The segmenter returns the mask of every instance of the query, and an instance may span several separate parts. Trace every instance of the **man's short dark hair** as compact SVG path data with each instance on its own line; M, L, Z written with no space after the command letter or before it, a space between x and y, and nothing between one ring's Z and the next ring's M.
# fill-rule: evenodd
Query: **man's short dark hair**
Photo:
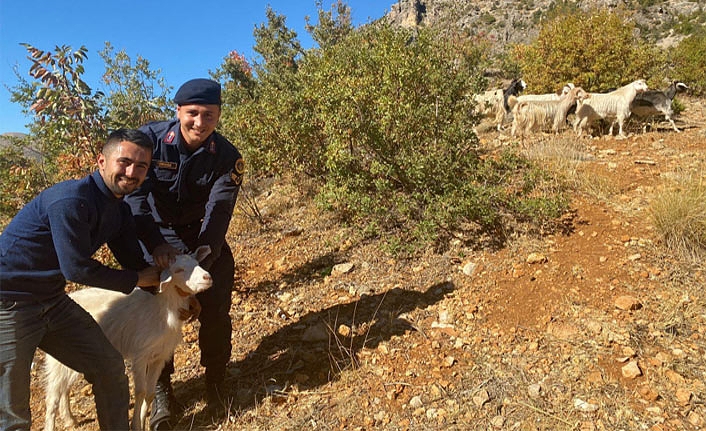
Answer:
M154 148L153 141L146 134L139 130L133 129L121 128L110 133L102 149L104 155L111 151L115 146L124 141L128 141L148 150L150 154L152 153Z

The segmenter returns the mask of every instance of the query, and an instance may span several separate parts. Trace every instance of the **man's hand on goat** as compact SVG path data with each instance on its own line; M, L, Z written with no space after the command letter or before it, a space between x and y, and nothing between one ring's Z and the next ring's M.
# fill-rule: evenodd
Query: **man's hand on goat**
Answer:
M155 263L158 267L162 269L166 269L171 263L177 255L181 253L181 252L170 244L165 243L159 245L153 250L152 257Z
M147 287L158 287L160 283L160 277L161 269L156 266L150 266L138 272L138 277L137 286L142 288Z
M189 321L190 322L198 318L201 312L201 305L197 298L192 294L189 299L188 309L181 308L179 311L181 320Z

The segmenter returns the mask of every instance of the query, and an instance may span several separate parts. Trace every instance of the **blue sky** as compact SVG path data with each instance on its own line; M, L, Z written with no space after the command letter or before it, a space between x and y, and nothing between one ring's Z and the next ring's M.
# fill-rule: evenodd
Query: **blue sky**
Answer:
M88 49L88 58L84 64L85 69L84 80L93 90L101 88L100 77L104 71L104 64L99 54L108 40L116 52L124 50L134 61L138 55L148 60L152 70L160 70L167 83L175 89L186 80L198 77L208 77L208 72L215 70L230 51L235 50L245 55L249 60L253 58L253 28L265 21L265 10L269 4L276 13L286 16L286 26L297 32L299 40L306 49L314 45L305 29L305 15L317 22L316 0L225 1L209 0L184 1L120 0L1 0L0 5L0 134L8 132L24 132L31 119L22 114L20 106L10 102L10 90L18 83L13 69L17 66L21 75L27 77L30 62L26 58L26 50L20 43L28 43L41 50L52 51L56 45L70 45L74 50L83 45ZM396 0L347 0L355 27L379 18L387 13ZM322 9L329 10L334 0L322 0Z

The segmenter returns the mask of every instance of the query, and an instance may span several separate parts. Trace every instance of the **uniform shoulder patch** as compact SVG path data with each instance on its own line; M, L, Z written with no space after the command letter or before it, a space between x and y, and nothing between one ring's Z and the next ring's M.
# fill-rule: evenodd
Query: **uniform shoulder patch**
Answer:
M238 185L242 184L244 171L245 171L245 164L243 159L239 158L236 162L233 170L230 175L232 180L234 184Z
M245 163L243 159L244 158L240 158L236 161L234 169L237 174L239 175L243 175L245 170Z

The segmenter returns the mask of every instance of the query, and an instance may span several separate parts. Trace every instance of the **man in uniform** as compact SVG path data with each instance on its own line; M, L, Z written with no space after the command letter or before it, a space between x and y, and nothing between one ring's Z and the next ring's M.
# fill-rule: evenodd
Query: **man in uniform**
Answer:
M91 315L70 299L65 291L66 279L77 283L128 293L136 286L145 287L159 285L159 268L149 266L143 258L130 209L123 201L123 196L134 191L144 180L151 160L152 144L150 138L140 131L121 129L110 134L97 160L98 170L83 179L64 181L43 191L17 214L0 235L0 430L30 430L31 422L30 401L30 371L35 350L40 348L68 366L80 372L93 387L100 430L128 430L129 389L122 356L111 344ZM106 242L123 269L113 269L92 258L93 254ZM153 260L163 262L170 247L155 238L149 250L156 252Z
M177 116L174 120L149 123L140 128L153 140L155 146L152 163L147 178L141 188L126 198L132 209L140 236L148 251L152 246L150 232L157 228L166 241L180 251L189 252L202 245L210 245L212 253L201 265L210 272L214 281L211 288L197 295L202 307L200 317L199 346L201 350L201 365L205 367L206 395L210 408L223 408L223 385L227 364L230 360L232 327L229 313L234 274L234 259L225 238L242 180L244 165L240 153L227 139L215 131L221 112L221 84L209 79L193 79L183 84L176 93L174 101L177 105ZM169 361L160 376L152 409L151 427L158 430L171 429L171 416L177 407L171 383L171 375L174 370L173 361Z

